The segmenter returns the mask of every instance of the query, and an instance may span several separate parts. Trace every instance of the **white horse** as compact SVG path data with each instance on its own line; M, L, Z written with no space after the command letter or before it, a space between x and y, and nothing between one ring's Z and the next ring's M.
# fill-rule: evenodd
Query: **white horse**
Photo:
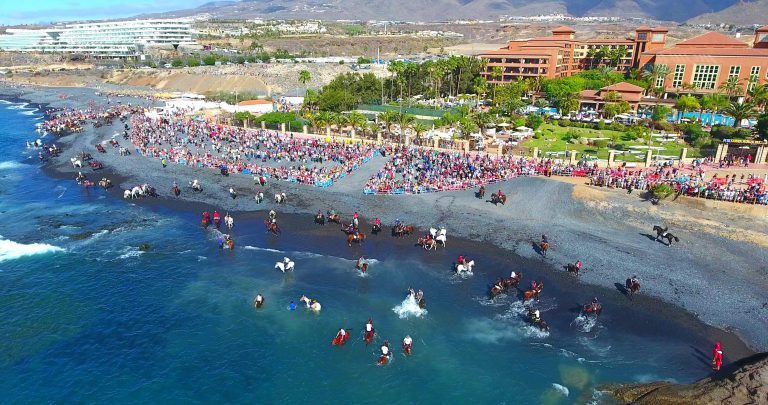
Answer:
M189 182L190 187L194 190L192 191L200 192L202 191L202 187L199 183L197 179L193 180L194 181Z
M278 269L284 273L287 271L291 271L294 270L295 264L293 261L286 257L284 257L283 261L279 262L276 262L275 267L277 269Z
M70 160L73 166L73 168L82 168L82 164L81 160L77 159L73 157Z
M315 312L320 312L321 308L321 304L317 301L316 300L310 299L304 295L302 295L299 302L303 302L309 310L311 310Z
M257 204L259 204L263 202L264 196L263 192L260 192L255 195L255 198Z
M237 195L237 192L233 189L235 188L230 187L229 191L231 198L235 199Z
M284 192L282 193L275 194L274 199L275 199L275 203L280 204L284 203L286 200L286 195Z
M444 247L446 246L447 234L447 232L445 228L440 228L438 232L438 230L434 228L430 228L429 232L431 236L435 241L440 243Z
M132 198L132 193L130 189L126 189L125 191L124 189L124 199L127 199Z
M131 193L131 198L135 199L143 196L144 195L144 191L142 187L138 186L136 186L132 188Z
M444 247L446 247L446 235L442 234L438 234L434 239L435 241L440 243Z
M459 264L456 265L456 272L459 276L464 274L469 275L473 274L472 270L475 264L473 260L468 261L465 265Z
M227 228L231 230L233 228L234 224L234 222L233 217L228 214L227 214L224 219L225 224L227 227Z

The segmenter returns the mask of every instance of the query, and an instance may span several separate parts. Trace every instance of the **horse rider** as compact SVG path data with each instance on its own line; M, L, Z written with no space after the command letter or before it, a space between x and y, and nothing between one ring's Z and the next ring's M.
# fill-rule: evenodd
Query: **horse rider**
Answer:
M235 190L233 189L235 188L230 187L229 192L231 197L234 198L238 195L237 194Z
M396 228L402 226L401 220L400 219L396 219L395 222L395 226Z
M459 255L457 260L457 264L461 265L465 265L465 259L463 255Z
M504 196L501 190L499 190L497 194L498 199L501 200L502 200L503 196Z
M582 264L580 260L577 260L575 264L575 267L579 270L581 270L582 266Z
M381 356L387 357L387 359L390 355L389 343L386 339L381 347Z
M510 275L510 277L512 280L516 280L517 278L517 273L514 271L512 271Z
M380 222L379 218L375 218L374 221L374 225L379 228L381 228L381 220Z
M220 213L219 215L218 211L214 211L213 218L214 222L217 223L220 221Z
M336 215L336 213L334 209L332 209L328 212L330 218L331 217L335 217Z
M540 311L541 310L537 309L531 312L531 319L533 323L539 323L541 319L540 316Z
M356 235L355 229L356 229L353 223L350 223L347 227L346 231L345 232L349 235Z
M356 229L359 227L359 222L358 215L359 214L355 213L352 222L353 227Z
M636 275L632 275L632 277L630 279L630 285L639 284L639 281Z
M419 302L423 299L424 294L422 290L420 289L416 292L415 297L416 301Z
M596 297L594 297L590 305L593 312L597 310L600 304L598 298Z
M542 234L541 241L542 244L549 244L547 236L544 234Z
M255 306L259 306L263 305L264 299L262 295L258 293L254 299L254 304Z
M191 187L194 189L198 188L199 186L198 180L196 179L194 179L191 184Z
M367 262L364 256L362 256L358 259L357 263L357 267L361 269L364 264L367 264Z
M407 351L410 350L410 349L412 345L412 338L408 335L407 334L404 338L402 343L403 349Z
M206 211L205 210L202 214L203 221L208 222L210 222L210 214Z
M373 323L371 318L369 318L365 326L366 332L372 332L373 330Z
M713 361L712 359L713 370L718 371L720 370L723 360L723 353L720 342L716 342L715 344L715 348L713 350Z
M336 339L340 341L344 341L345 337L347 333L342 327L338 332L336 336Z

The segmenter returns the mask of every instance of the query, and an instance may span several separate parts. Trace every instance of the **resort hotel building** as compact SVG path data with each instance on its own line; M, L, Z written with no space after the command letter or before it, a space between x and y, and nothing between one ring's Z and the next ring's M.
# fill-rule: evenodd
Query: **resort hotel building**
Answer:
M738 39L716 32L710 32L681 42L671 47L666 47L667 28L638 27L628 38L576 40L574 29L566 27L554 28L551 36L509 41L508 46L495 51L485 52L479 56L487 62L485 71L481 72L489 83L506 83L532 77L556 78L567 77L584 70L604 66L615 67L617 71L627 72L632 68L650 72L654 65L666 65L669 75L657 77L651 87L664 89L664 93L706 94L720 90L729 79L737 82L742 94L757 85L768 82L768 25L755 30L753 45ZM619 89L632 93L639 93L637 86L624 86ZM600 98L600 91L591 96ZM618 89L602 89L606 92ZM621 48L621 52L613 51Z
M151 20L118 21L70 24L43 29L8 29L4 35L0 35L0 50L8 51L74 53L86 54L96 58L124 58L141 57L151 48L174 50L180 47L197 47L190 21L183 20L155 19Z

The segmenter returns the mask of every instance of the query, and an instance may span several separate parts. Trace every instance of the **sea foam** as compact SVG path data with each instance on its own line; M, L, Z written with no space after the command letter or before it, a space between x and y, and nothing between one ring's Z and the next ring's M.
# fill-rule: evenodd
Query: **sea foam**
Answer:
M17 259L25 256L29 256L50 253L62 252L65 250L59 247L42 243L23 244L4 239L0 239L0 262Z
M420 308L417 302L413 296L409 295L398 305L393 307L393 311L398 315L400 319L406 319L412 316L419 317L427 314L427 310Z
M18 162L10 161L3 161L1 162L0 163L0 170L4 170L17 169L27 166L23 164Z

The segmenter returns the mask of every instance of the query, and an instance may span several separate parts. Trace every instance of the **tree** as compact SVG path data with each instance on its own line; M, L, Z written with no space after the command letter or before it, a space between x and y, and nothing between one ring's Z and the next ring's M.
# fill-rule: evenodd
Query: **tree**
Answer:
M723 111L734 118L734 122L733 126L738 127L743 119L749 118L754 115L753 112L755 105L752 101L743 103L733 102Z
M650 190L654 197L660 201L665 199L669 197L674 194L674 189L669 185L665 183L660 183L652 186Z
M676 109L681 112L680 119L684 117L686 112L691 111L695 111L700 109L700 105L698 101L695 97L691 96L681 96L677 101L675 105Z
M416 138L419 138L420 135L428 131L429 131L430 127L425 124L420 122L416 122L413 126L413 130L416 134Z
M758 117L756 127L757 132L759 136L762 140L768 140L768 113L763 113Z
M386 111L382 112L378 115L379 122L383 122L385 125L387 133L391 133L391 127L392 123L396 122L398 118L398 112L391 110Z
M494 85L493 90L494 88L494 94L493 99L495 105L496 102L496 91L500 81L503 79L503 69L499 66L494 66L491 71L491 76L494 81Z
M739 78L736 76L731 76L724 82L720 85L718 89L726 94L731 97L738 96L743 94L744 90L743 86L741 86Z
M301 84L305 86L305 93L306 95L307 87L307 83L311 81L312 77L311 78L311 73L307 70L301 70L298 75L298 80Z
M617 48L609 51L608 54L608 58L611 66L618 67L621 63L622 59L627 55L628 51L626 47L622 46L618 46Z
M669 76L670 72L669 66L665 64L654 64L652 68L643 72L642 76L649 80L651 87L655 89L657 87L656 83L659 78L664 78L666 81L666 77ZM663 88L665 86L659 86Z
M716 94L707 95L703 96L700 102L700 106L702 114L701 117L703 117L703 112L706 110L712 111L713 113L711 117L712 121L711 124L715 123L714 122L714 115L719 111L727 108L730 103L727 97L720 94Z
M621 96L618 92L614 91L608 91L603 97L603 99L607 102L615 102L621 100Z
M357 111L352 111L348 116L348 123L357 129L364 129L366 125L368 120L365 115Z
M768 108L768 84L761 84L753 87L748 93L750 100L759 108L765 113Z
M651 120L656 123L661 123L667 121L667 117L672 113L672 109L670 107L663 105L656 105L652 111Z

